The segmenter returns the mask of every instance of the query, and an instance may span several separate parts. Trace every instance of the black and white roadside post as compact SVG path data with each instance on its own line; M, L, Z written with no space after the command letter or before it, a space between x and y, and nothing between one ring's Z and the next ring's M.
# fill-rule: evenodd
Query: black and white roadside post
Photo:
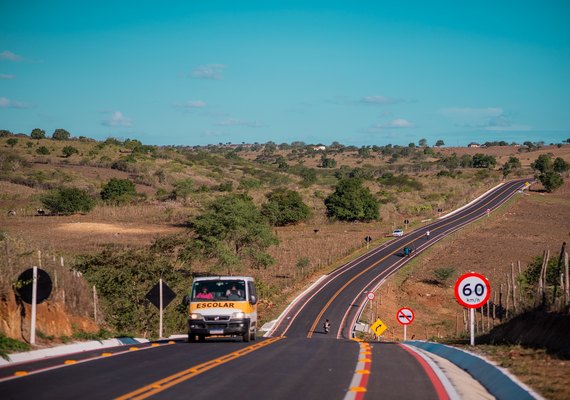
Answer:
M458 302L463 306L470 309L470 345L475 346L474 332L475 316L475 309L483 306L487 302L490 297L490 282L482 275L474 272L470 272L459 277L455 285L455 296Z
M34 345L36 337L37 304L40 304L50 296L52 289L52 283L51 278L48 273L36 266L34 266L21 273L16 282L16 291L23 302L31 305L30 339L30 344Z
M145 297L156 307L159 309L159 338L162 339L163 337L163 311L165 307L167 307L176 296L176 295L168 285L160 278L158 283L154 286L149 291Z
M366 243L367 249L369 248L369 245L372 240L372 237L368 235L368 237L367 235L364 239Z

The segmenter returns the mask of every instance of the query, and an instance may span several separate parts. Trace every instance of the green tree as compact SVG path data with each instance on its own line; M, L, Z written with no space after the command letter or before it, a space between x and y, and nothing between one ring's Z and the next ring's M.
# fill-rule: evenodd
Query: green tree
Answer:
M557 189L562 186L564 181L560 174L556 173L555 171L551 170L539 175L539 179L542 184L547 192L551 192Z
M64 129L58 128L57 130L56 128L52 135L52 139L57 140L68 140L70 137L70 133Z
M476 168L492 168L497 164L496 160L494 156L478 153L473 156L473 167Z
M42 146L36 149L36 153L42 155L48 155L50 154L50 150L45 146Z
M559 171L563 171L567 168L567 164L563 159L553 161L550 155L542 154L531 164L531 168L536 171L534 176L538 175L537 178L548 192L551 192L562 186L564 181Z
M204 256L211 258L216 263L212 272L220 272L219 268L224 268L230 276L233 270L240 267L245 261L249 261L256 267L266 267L272 264L273 260L265 251L269 246L278 244L278 240L267 221L253 203L252 198L244 194L229 194L214 201L205 213L193 219L190 224L195 233L194 240L190 246Z
M116 204L129 203L136 195L136 188L133 182L127 179L111 178L104 186L100 194L101 198L105 201Z
M93 209L95 205L95 201L86 190L75 188L62 188L51 191L40 198L44 208L48 209L53 214L73 214L79 212L87 213Z
M181 256L187 239L183 235L160 237L150 246L132 249L108 248L99 253L81 257L73 267L82 272L90 284L96 285L106 321L115 331L130 335L140 335L155 332L158 318L158 311L144 296L161 279L177 294L187 293L189 285L188 281L191 270L180 265L188 265L187 260ZM184 308L173 304L164 310L164 328L166 332L174 333L185 330L186 316ZM173 302L180 304L180 300Z
M62 153L65 158L68 158L74 154L78 154L79 153L78 149L72 146L66 146L62 149Z
M427 139L423 138L419 140L418 143L420 147L426 147L427 145Z
M563 158L558 157L554 160L553 165L553 170L556 172L561 174L569 170L570 170L570 163L566 162Z
M299 175L301 176L302 180L301 184L306 187L308 187L317 182L317 175L315 170L311 168L304 167L300 170Z
M31 138L36 139L44 139L46 136L46 134L44 130L38 128L34 128L31 133Z
M379 217L379 204L378 200L374 198L369 189L363 186L362 180L350 178L340 180L336 186L335 191L328 196L325 200L325 204L328 217L346 221L364 221L377 220Z
M261 212L269 221L273 226L284 226L298 223L305 220L310 217L311 213L310 209L303 201L299 193L295 191L283 188L279 188L266 195L268 201L262 207Z
M19 139L17 138L9 138L8 140L7 138L6 144L10 146L12 149L19 141Z
M332 158L330 158L323 154L321 158L320 166L323 168L335 168L337 164L336 160Z
M190 179L185 179L180 181L179 181L174 184L174 189L172 192L172 197L175 199L181 199L185 202L190 195L194 190L194 182Z
M445 144L443 140L440 139L436 141L435 146L438 147L444 146Z
M551 157L547 154L542 154L530 165L532 169L541 173L544 173L548 171L553 170L553 162Z

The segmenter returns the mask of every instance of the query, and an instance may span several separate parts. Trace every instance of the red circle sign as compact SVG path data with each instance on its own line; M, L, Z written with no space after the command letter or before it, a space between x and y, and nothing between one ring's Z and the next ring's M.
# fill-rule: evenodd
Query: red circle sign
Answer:
M373 300L375 298L375 294L373 292L369 292L367 293L367 297L369 300Z
M403 325L408 325L412 323L415 317L414 312L409 308L406 307L399 309L396 316L398 322Z
M463 306L469 308L478 308L487 302L490 297L491 290L489 281L482 275L477 273L471 272L463 275L458 279L455 285L455 296L458 302Z

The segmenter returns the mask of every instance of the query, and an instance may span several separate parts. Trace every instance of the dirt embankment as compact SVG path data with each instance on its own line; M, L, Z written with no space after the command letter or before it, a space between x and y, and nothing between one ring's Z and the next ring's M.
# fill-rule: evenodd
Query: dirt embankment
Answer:
M548 313L543 311L535 310L519 315L508 322L502 325L496 327L489 333L479 338L480 343L499 344L518 344L529 347L546 349L550 352L557 355L562 358L570 359L570 314L566 313Z

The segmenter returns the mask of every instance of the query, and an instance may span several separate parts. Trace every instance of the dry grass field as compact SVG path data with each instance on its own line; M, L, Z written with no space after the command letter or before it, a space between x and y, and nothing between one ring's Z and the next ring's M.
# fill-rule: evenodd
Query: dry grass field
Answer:
M57 156L39 164L33 152L23 149L22 154L32 160L29 168L44 177L58 177L96 192L111 177L126 179L137 175L137 192L147 195L146 201L121 207L99 204L90 214L65 216L36 216L36 209L42 205L38 197L45 191L0 179L0 232L11 238L14 247L2 249L7 273L2 277L3 299L0 309L0 332L19 338L23 332L16 306L5 291L18 270L38 262L37 251L41 251L45 263L60 273L57 295L40 307L38 326L46 336L68 336L74 331L99 329L94 322L91 288L80 278L71 276L66 268L58 269L60 256L67 262L77 255L96 252L111 244L128 247L149 245L156 237L185 231L188 220L202 211L205 203L216 195L211 192L198 192L184 201L158 201L153 198L159 188L171 188L173 177L193 179L196 186L218 184L229 178L237 186L248 170L240 164L222 168L196 162L183 171L178 163L160 158L155 165L148 163L136 173L86 165L90 147L85 145L80 154L64 160ZM567 176L565 185L552 194L544 193L537 184L530 191L518 196L488 218L464 229L436 245L395 274L377 291L374 313L390 326L384 339L401 340L402 330L395 320L396 310L405 305L415 310L416 320L408 329L408 336L420 339L464 336L463 309L455 302L452 288L455 278L464 272L474 270L484 274L490 279L493 291L504 281L511 264L520 261L523 268L545 249L557 252L570 235L570 183ZM246 269L241 272L254 275L264 284L280 294L276 299L262 299L260 312L263 320L274 318L295 295L322 274L333 269L365 249L364 237L372 236L374 246L390 238L384 237L406 219L412 220L411 229L421 226L425 220L438 217L436 209L441 207L448 211L461 206L500 182L500 173L496 171L485 178L475 179L471 172L456 178L435 176L437 169L408 174L424 188L420 191L387 189L374 181L366 182L373 193L388 199L380 208L381 220L370 223L343 223L326 220L322 199L333 190L331 185L301 187L297 177L289 177L289 187L299 191L314 213L309 221L295 226L274 228L281 244L268 250L277 262L269 269ZM482 149L442 148L437 151L446 155L483 153L496 156L498 167L512 156L518 157L525 168L522 174L530 174L528 167L540 154L547 153L570 162L570 144L561 147L551 146L529 153L513 146ZM357 167L366 164L379 168L387 168L386 160L379 156L364 160L353 154L334 155L339 166ZM453 268L453 275L444 286L431 284L436 268ZM268 187L248 191L258 205L263 203ZM543 363L568 370L568 363L551 359ZM303 165L317 168L318 157L303 159ZM160 184L161 171L175 171ZM96 154L90 158L113 157L113 152ZM255 152L243 152L240 157L255 159ZM547 398L563 398L557 394L553 395L543 392ZM16 210L16 216L8 216L8 210ZM198 271L203 267L197 263L193 268ZM61 145L50 140L49 146Z

